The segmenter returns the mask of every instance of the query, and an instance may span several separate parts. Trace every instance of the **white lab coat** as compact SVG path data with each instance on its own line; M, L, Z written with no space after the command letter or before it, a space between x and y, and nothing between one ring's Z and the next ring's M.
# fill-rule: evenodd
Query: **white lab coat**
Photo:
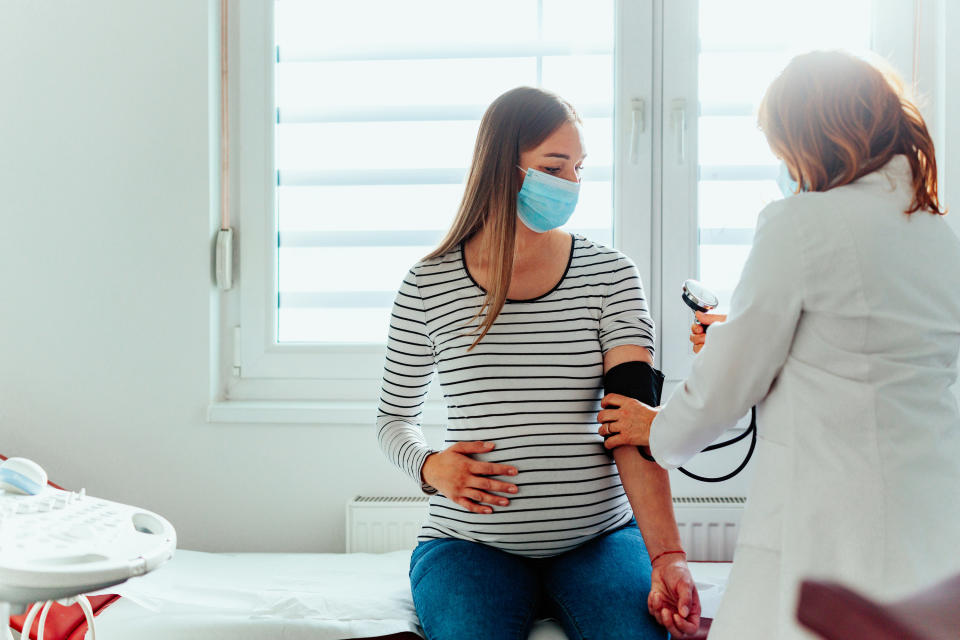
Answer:
M941 216L922 211L905 215L912 196L909 163L898 155L886 167L849 185L821 193L804 193L770 204L760 215L754 244L733 298L727 322L713 326L687 380L675 391L651 426L651 451L660 464L669 468L681 465L719 436L754 404L758 404L758 440L753 481L743 517L729 585L709 638L718 640L814 638L794 622L799 581L807 576L838 580L877 598L896 598L960 570L960 413L950 388L956 379L960 331L960 242Z

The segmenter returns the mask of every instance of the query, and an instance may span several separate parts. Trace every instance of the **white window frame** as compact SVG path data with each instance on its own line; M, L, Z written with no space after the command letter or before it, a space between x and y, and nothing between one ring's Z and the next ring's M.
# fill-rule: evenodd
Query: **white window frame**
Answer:
M221 347L225 354L208 419L231 422L301 422L368 423L378 395L385 345L276 344L276 278L274 136L274 43L273 0L246 0L231 3L230 25L231 183L239 251L237 286L222 296ZM693 357L686 337L691 313L679 300L679 282L697 273L697 5L696 0L615 0L614 194L613 243L637 262L657 327L658 363L673 384L687 375ZM913 22L913 5L899 0L873 0L887 18L874 24L875 49L884 53L899 69L911 69L914 34L896 26ZM920 38L935 35L943 0L928 0ZM442 424L446 415L435 391L428 399L424 424ZM919 78L936 78L943 51L926 56ZM928 116L933 130L939 130L941 115L936 110ZM685 122L681 159L681 113Z
M235 3L231 15L236 35L236 56L232 62L243 71L231 76L231 90L238 97L232 110L236 124L233 164L238 192L238 207L241 266L240 315L239 328L231 346L239 350L234 359L241 379L288 379L343 380L370 378L366 371L382 366L385 348L377 345L300 345L276 343L276 302L277 258L275 219L276 192L274 158L275 99L274 94L274 26L271 0Z
M378 396L386 345L354 344L280 344L276 342L276 279L274 135L275 112L273 0L246 0L231 3L230 30L231 177L235 227L239 244L236 287L225 294L222 349L232 355L220 370L220 393L208 413L212 421L340 421L367 411ZM650 4L616 0L614 136L618 142L615 146L613 231L616 244L636 261L645 283L651 283L652 268L651 213L652 128L649 123L653 101L650 64L640 64L652 51L652 14ZM427 408L439 409L435 393ZM364 413L364 423L372 414Z
M680 300L680 284L687 278L695 277L698 272L697 232L698 228L697 199L698 159L697 153L698 115L697 67L698 63L698 0L670 0L670 6L657 2L657 14L659 69L669 68L670 73L661 73L659 88L659 101L663 109L659 155L660 178L659 183L661 197L658 209L660 254L659 289L662 293L658 300L661 323L658 327L661 345L659 363L669 382L685 378L693 358L687 338L691 317L690 310Z

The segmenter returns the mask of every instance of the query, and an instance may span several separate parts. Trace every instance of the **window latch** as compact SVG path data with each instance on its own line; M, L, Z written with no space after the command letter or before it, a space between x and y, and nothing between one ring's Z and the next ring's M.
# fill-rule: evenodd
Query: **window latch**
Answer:
M631 125L630 148L629 160L631 164L636 165L639 161L640 136L645 130L645 101L641 98L635 98L631 100Z
M671 123L674 129L677 147L677 163L681 165L685 163L686 131L686 100L682 98L678 98L673 100L671 104Z

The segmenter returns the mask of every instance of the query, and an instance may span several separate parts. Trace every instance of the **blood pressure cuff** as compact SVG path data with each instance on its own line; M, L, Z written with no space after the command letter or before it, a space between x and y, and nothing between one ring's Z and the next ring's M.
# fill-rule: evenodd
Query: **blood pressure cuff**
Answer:
M664 374L645 361L630 361L612 367L604 376L604 395L613 393L636 399L651 407L659 407L664 379ZM645 459L652 460L650 456L644 453L641 448L641 454ZM609 457L613 456L612 450L605 449Z

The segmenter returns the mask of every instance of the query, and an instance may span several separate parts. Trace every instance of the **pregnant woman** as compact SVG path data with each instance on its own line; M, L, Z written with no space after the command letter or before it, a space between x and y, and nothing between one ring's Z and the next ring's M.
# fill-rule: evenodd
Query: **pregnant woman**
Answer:
M621 253L559 230L576 207L584 149L579 118L571 105L546 91L526 87L512 90L495 100L483 116L459 212L441 245L406 274L392 313L378 422L378 440L386 456L431 494L429 513L411 559L410 580L416 609L428 639L525 639L536 616L558 618L570 638L665 638L668 630L678 638L699 628L699 602L679 541L666 470L642 459L635 448L620 447L610 459L595 428L604 372L624 362L653 362L654 332L636 266ZM435 372L439 374L449 417L444 451L435 451L426 443L419 425L423 401ZM651 602L670 604L653 610Z

